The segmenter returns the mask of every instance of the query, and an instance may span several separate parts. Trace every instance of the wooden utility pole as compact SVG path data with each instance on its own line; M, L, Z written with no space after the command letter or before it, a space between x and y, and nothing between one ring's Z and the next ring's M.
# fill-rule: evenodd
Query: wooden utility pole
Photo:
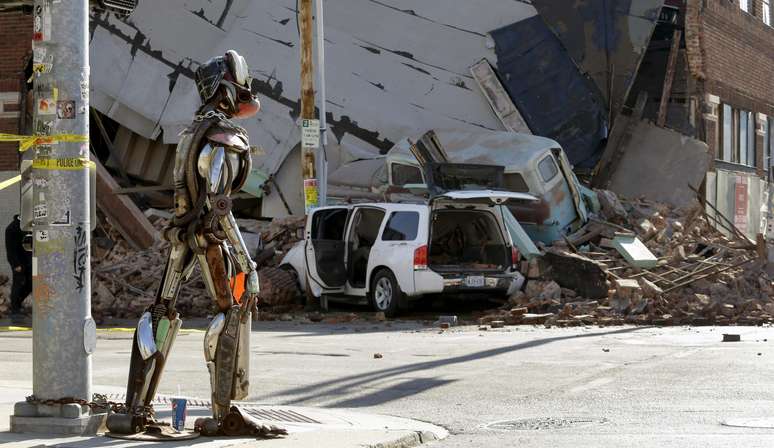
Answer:
M668 60L659 108L657 118L656 124L662 128L665 124L667 113L668 104L671 94L672 86L675 74L676 65L679 52L682 31L678 29L674 31L671 48L669 53Z
M299 5L300 48L301 58L301 132L302 136L301 155L305 211L308 212L319 205L319 188L316 170L316 152L319 145L319 122L315 118L315 103L313 59L313 25L312 20L313 12L313 5L312 0L300 0Z

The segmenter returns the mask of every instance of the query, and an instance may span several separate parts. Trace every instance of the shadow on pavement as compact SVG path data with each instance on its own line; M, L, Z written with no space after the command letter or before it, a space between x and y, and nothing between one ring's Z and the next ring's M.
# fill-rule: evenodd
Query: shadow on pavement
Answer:
M301 387L288 389L260 398L264 399L289 395L297 397L289 400L284 400L284 404L297 405L313 400L333 399L351 392L356 388L366 386L372 383L400 375L425 371L444 366L464 363L492 357L503 354L536 347L560 341L633 332L652 327L632 327L610 331L577 335L570 335L545 338L477 352L445 359L421 362L378 370L373 372L347 376L339 379L324 381ZM413 382L413 387L406 387L404 391L399 385L390 388L399 391L394 395L389 395L386 389L382 389L384 394L375 392L367 396L356 399L351 399L324 406L328 407L338 407L345 406L356 407L380 404L415 394L442 385L444 380L431 379Z

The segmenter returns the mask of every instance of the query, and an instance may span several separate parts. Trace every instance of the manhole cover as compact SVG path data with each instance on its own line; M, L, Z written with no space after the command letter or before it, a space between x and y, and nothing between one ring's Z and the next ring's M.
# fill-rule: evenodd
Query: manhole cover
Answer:
M485 425L485 429L504 431L539 430L564 429L564 428L585 426L595 424L602 424L607 422L605 418L583 417L543 417L541 418L530 418L495 422Z

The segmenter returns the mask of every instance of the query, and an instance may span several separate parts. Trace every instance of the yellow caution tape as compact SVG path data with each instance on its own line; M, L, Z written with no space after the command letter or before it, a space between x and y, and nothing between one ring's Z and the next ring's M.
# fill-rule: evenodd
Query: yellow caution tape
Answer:
M100 332L106 332L127 333L133 332L136 330L135 328L117 327L110 327L106 328L101 328L97 330ZM178 334L202 333L206 330L194 329L180 329Z
M32 165L32 169L53 170L79 170L87 167L94 168L96 167L95 163L86 158L60 158L56 159L50 158L43 158L39 159L34 159Z
M23 152L33 146L38 145L52 144L58 142L69 142L84 143L89 141L89 135L67 134L58 134L42 136L31 136L10 134L0 133L0 142L19 142L19 151Z
M0 190L2 190L17 183L21 180L21 175L18 175L4 181L0 182Z
M112 332L125 333L132 333L137 329L133 328L122 328L101 328L96 331L106 333ZM0 326L0 332L11 332L26 331L30 331L33 329L30 327L12 326ZM178 334L204 333L206 330L194 329L180 329Z

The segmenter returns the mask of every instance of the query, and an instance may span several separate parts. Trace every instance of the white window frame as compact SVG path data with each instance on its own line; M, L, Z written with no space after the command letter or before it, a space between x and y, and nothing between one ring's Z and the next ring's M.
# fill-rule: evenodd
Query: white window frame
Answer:
M734 122L735 124L733 109L731 105L724 103L721 106L721 138L719 155L719 159L728 162L734 162Z
M749 4L750 0L739 0L739 5L741 10L748 13L750 12L749 9Z
M770 181L774 180L771 178L772 174L772 169L774 166L774 117L768 117L763 121L764 127L764 168L766 171L766 178Z
M754 113L747 110L734 107L726 103L722 103L721 107L720 128L721 138L718 159L727 162L752 167L756 167L757 151L755 133L756 122Z
M772 17L771 10L771 0L762 0L762 19L765 24L772 27L771 22Z

